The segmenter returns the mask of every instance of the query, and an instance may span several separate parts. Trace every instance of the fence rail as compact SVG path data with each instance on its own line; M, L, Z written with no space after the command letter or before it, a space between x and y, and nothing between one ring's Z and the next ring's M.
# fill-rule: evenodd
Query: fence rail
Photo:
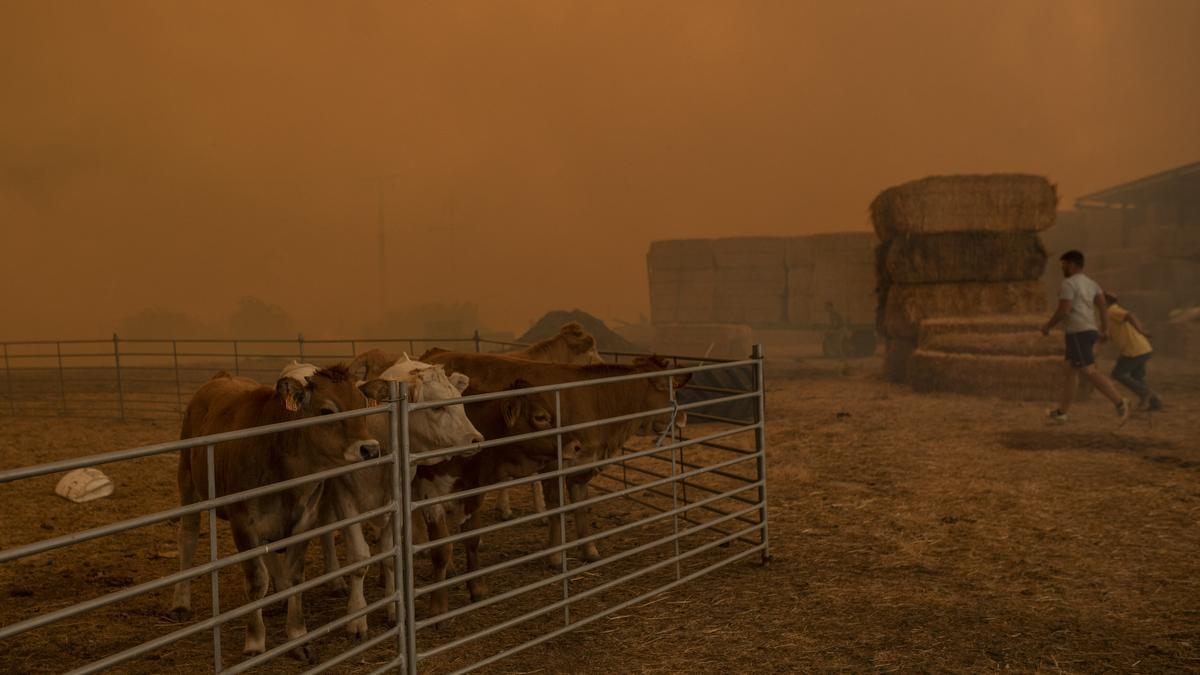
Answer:
M432 404L410 401L406 384L392 382L389 399L371 407L235 431L0 471L0 487L65 471L204 448L207 460L208 498L182 507L128 517L108 525L0 548L0 570L36 562L42 554L81 545L188 514L208 514L209 561L73 604L37 602L0 611L0 671L16 669L19 651L25 668L43 653L31 636L55 630L69 620L76 631L86 615L94 616L182 581L209 577L212 615L136 643L115 644L99 659L85 660L51 645L44 657L55 668L88 674L138 662L197 635L210 634L212 672L239 674L302 646L330 638L343 625L392 606L399 623L373 630L363 641L346 646L306 672L322 672L373 652L372 672L471 672L756 555L765 563L770 557L767 513L764 385L762 351L756 346L753 358L466 397ZM415 467L431 458L491 451L497 440L418 453L411 447L408 431L411 416L438 406L475 403L540 392L554 397L555 425L547 430L502 439L506 445L555 436L558 457L551 469L484 487L418 499L413 491ZM388 416L389 446L383 456L230 494L217 494L213 454L218 444L380 414ZM389 496L383 505L247 550L219 556L217 510L241 501L356 472L383 468L391 474ZM222 649L222 625L385 560L394 560L394 590L367 599L367 606L352 610L254 656L235 661ZM353 562L232 607L222 590L220 571L383 516L390 518L394 544ZM654 378L667 379L670 399L675 401L674 376L719 371L747 371L754 386L748 390L725 388L714 398L595 420L564 422L562 392L585 387L613 386ZM466 497L496 489L552 481L558 485L557 500L547 510L418 543L412 524ZM417 572L422 552L484 536L519 547L526 525L546 516L558 521L558 544L495 554L498 559L448 579L424 580ZM562 455L563 436L600 426L666 415L673 420L664 434L616 455L567 461ZM506 587L494 595L419 615L418 599L486 578L502 579ZM713 421L690 439L674 423L676 413L747 400L755 404L750 418ZM636 514L625 522L567 541L565 519L592 507ZM567 501L566 480L591 472L598 476L597 495ZM612 549L605 557L570 562L569 550L599 542ZM557 554L558 566L547 576L528 573L531 565ZM454 618L455 631L433 630Z
M0 416L69 416L138 419L166 418L181 415L191 393L219 370L247 376L276 376L283 364L293 359L318 364L350 360L370 347L406 352L415 358L431 346L455 347L478 352L499 352L522 349L529 344L483 338L478 331L467 337L305 339L302 334L290 339L126 339L114 334L110 340L0 341L0 354L3 358L3 382L0 386ZM608 350L600 353L616 363L646 354ZM662 355L677 363L688 356ZM706 359L710 363L721 363L722 359Z

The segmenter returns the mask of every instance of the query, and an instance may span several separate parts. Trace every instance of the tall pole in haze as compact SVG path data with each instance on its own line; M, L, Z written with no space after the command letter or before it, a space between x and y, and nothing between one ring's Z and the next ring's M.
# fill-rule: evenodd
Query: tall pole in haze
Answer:
M383 189L384 180L381 176L377 182L378 220L378 241L377 245L378 267L378 311L381 324L386 309L387 297L387 279L385 273L385 231L384 212Z

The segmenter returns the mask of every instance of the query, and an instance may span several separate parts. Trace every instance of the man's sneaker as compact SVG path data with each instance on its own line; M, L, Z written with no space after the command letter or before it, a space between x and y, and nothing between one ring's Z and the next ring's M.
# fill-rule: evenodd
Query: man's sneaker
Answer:
M1065 424L1068 420L1068 415L1055 408L1048 411L1047 414L1047 418L1049 422L1059 424Z
M1130 414L1130 407L1127 399L1122 399L1116 406L1116 413L1119 419L1119 421L1122 425L1127 420Z

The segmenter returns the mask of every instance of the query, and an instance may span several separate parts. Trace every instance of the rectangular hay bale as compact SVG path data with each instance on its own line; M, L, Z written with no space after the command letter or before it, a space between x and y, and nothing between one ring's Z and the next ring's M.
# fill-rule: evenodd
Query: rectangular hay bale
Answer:
M1053 400L1061 387L1063 356L1020 356L965 354L918 349L911 354L908 365L908 380L917 391L940 391L991 396L1022 400Z
M973 230L1017 230L1040 231L1053 225L1058 198L1054 185L1044 177L1022 174L932 176L890 188L879 194L871 204L872 223L879 238L886 241L900 235Z
M707 239L688 239L684 240L662 240L652 242L647 257L648 267L652 269L682 269L711 268L715 267L712 248L712 241Z
M895 337L916 338L923 320L941 317L964 317L999 314L1042 314L1046 308L1046 298L1040 283L1036 281L1020 282L972 282L937 284L892 284L888 290L882 319L884 335Z
M886 277L893 283L929 283L971 281L1026 281L1040 278L1046 266L1047 254L1036 232L1017 231L1011 232L976 231L972 232L949 232L897 237L890 242L884 264Z

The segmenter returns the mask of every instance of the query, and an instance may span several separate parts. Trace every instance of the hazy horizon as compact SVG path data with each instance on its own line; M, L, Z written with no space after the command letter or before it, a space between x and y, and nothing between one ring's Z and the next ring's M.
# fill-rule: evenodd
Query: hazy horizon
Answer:
M6 103L0 137L0 300L5 310L0 339L105 337L126 317L151 307L178 311L202 323L221 324L246 295L279 305L312 337L349 335L380 318L377 221L383 203L388 308L471 301L488 327L519 332L547 310L580 308L606 319L648 315L645 257L650 241L667 238L798 234L869 229L867 204L890 185L932 174L1022 172L1045 175L1058 184L1063 209L1079 195L1200 159L1199 2L1057 2L967 3L932 0L912 3L522 2L435 5L133 2L78 5L9 1L0 8L0 93Z

